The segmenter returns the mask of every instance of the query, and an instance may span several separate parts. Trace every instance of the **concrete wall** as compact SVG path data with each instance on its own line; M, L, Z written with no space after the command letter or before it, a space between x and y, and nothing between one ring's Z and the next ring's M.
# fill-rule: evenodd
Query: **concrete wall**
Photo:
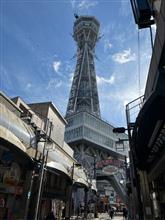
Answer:
M0 92L0 103L4 105L12 112L19 117L20 117L21 113L21 110L7 97L4 93Z
M45 103L37 103L29 104L30 108L43 119L44 122L45 120L45 125L46 127L46 122L48 118L50 123L51 121L53 125L52 127L51 134L50 138L51 137L60 147L63 147L64 143L64 139L65 123L66 125L65 121L53 104L51 102L47 102Z
M53 110L49 105L48 111L48 115L47 116L52 123L53 123L53 127L51 133L51 137L59 146L63 147L64 143L64 137L65 125L64 123L59 117Z
M47 119L48 112L48 108L49 106L44 103L32 103L34 104L29 104L29 106L40 118L44 120L46 117Z
M74 152L72 148L65 142L64 141L63 150L68 153L72 158L74 153Z
M157 87L158 82L159 83L158 79L159 79L160 72L158 71L159 69L159 65L160 61L165 55L163 49L164 46L165 48L165 19L164 21L165 15L165 1L162 1L160 12L161 10L161 12L158 18L157 29L154 45L151 61L149 70L148 77L146 85L145 96L144 98L146 99L150 96L152 92L154 92Z

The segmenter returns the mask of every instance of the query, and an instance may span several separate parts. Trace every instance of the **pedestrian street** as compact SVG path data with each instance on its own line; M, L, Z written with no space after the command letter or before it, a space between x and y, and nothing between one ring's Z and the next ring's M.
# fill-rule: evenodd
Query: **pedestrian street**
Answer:
M87 220L111 220L110 215L109 217L108 213L102 213L98 215L98 218L94 218L94 214L93 213L89 213L87 217ZM123 217L120 215L122 214L118 215L114 215L113 220L123 220ZM74 220L81 220L85 218L78 216L80 217L73 217L72 215L71 219Z
M109 213L103 213L99 215L99 218L94 218L94 220L110 220L111 219L109 215L107 214ZM115 216L114 215L113 220L123 220L123 217L121 216Z

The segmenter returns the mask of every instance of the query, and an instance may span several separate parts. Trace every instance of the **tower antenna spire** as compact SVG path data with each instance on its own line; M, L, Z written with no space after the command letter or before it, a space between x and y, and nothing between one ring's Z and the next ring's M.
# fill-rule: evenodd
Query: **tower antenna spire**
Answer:
M70 115L81 111L85 111L90 113L100 118L100 113L99 100L97 86L95 68L94 64L95 52L95 45L96 45L99 33L99 27L100 25L96 18L91 16L83 16L79 17L77 14L74 14L75 18L77 19L74 24L73 33L73 37L77 44L77 62L73 79L66 113L66 117Z

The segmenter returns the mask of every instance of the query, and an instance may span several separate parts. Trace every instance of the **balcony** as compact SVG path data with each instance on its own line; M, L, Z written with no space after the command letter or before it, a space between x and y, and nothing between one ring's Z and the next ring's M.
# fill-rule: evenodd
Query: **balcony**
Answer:
M66 126L65 135L65 141L69 144L77 143L81 141L81 142L88 143L98 148L106 150L111 152L117 154L119 153L116 148L116 142L119 138L122 139L128 138L126 134L121 134L117 136L117 135L112 132L113 128L113 126L102 120L87 112L80 112L78 113L68 117L67 118L68 125ZM128 148L127 149L123 149L120 153L120 154L125 155L127 154Z

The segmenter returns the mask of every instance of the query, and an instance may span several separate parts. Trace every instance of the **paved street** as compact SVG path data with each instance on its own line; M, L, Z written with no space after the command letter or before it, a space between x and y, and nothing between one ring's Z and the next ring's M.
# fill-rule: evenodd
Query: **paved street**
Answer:
M110 220L111 219L107 213L105 213L99 214L99 217L98 218L94 218L94 214L93 213L89 213L91 214L88 214L87 220ZM123 220L123 217L121 216L115 216L114 215L113 220ZM75 217L70 218L74 220L80 220L84 218L81 217L77 218Z
M102 213L104 214L100 214L99 217L100 218L96 218L93 220L110 220L111 219L107 213ZM123 220L123 217L121 216L114 216L113 220Z

